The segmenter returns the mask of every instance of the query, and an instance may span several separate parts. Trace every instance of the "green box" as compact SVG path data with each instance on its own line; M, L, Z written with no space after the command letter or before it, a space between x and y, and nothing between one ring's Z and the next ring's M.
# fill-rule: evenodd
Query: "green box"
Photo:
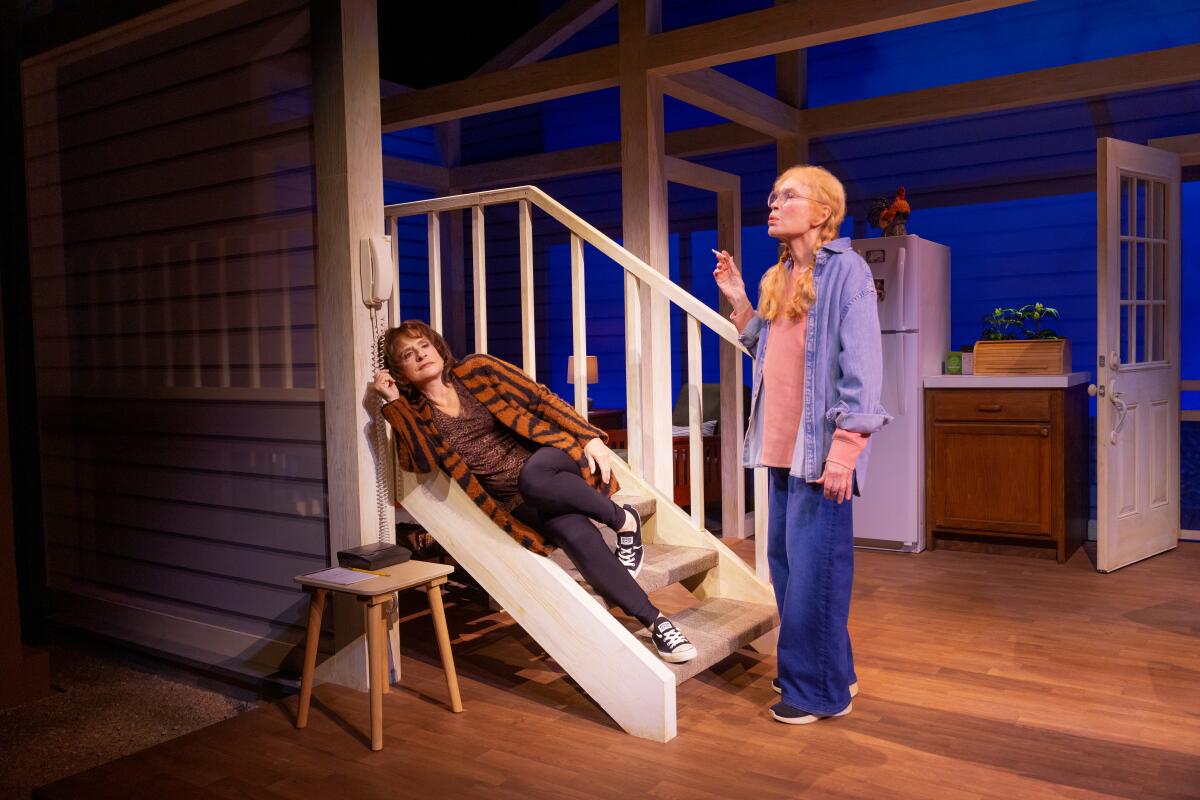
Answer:
M947 353L945 361L945 368L946 374L951 374L958 375L962 374L962 353L958 351L952 351Z

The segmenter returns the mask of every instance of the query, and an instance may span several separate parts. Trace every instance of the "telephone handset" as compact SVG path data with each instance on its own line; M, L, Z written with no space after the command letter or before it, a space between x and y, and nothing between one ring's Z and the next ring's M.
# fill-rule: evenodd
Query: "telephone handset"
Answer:
M391 253L391 236L385 235L365 238L360 240L360 279L364 304L377 309L391 298L395 271Z

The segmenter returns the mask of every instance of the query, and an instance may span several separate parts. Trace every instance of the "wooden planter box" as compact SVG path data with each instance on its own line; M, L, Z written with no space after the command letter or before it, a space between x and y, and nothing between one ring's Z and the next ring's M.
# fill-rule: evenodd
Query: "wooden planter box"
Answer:
M1021 340L977 341L974 347L974 373L980 375L1031 375L1066 374L1071 371L1071 358L1070 343L1068 339L1042 339L1038 340Z

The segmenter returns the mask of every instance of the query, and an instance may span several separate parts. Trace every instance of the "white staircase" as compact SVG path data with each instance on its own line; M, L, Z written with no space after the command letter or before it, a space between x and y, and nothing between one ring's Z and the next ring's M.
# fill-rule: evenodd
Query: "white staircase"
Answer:
M621 484L623 501L634 504L642 515L647 559L637 582L650 594L678 582L696 596L695 604L670 616L698 649L698 657L684 664L668 664L657 657L647 632L633 619L624 624L610 613L561 552L548 559L525 550L482 513L456 483L442 473L416 474L395 470L396 499L620 726L635 736L666 742L676 734L675 687L749 644L771 651L777 622L773 592L745 562L699 524L699 514L689 514L639 476L627 462L612 455L614 472ZM532 202L571 229L573 241L593 243L633 276L684 309L698 333L693 338L698 349L700 323L712 328L725 340L737 343L732 325L534 187L511 189L387 207L389 218L429 213L431 235L437 226L436 215L442 211L471 207L481 222L483 206L501 202L520 202L523 250ZM575 319L576 364L582 364L584 349L582 319ZM698 396L698 352L689 352L689 381ZM440 302L431 290L432 324L440 326ZM440 264L435 237L431 236L430 264ZM582 258L574 265L581 299ZM576 407L585 416L584 392L577 392ZM598 525L610 546L615 543L615 533ZM690 420L698 444L699 414ZM525 369L533 375L530 345ZM532 321L526 320L526 333L531 341ZM741 436L740 421L730 435ZM665 376L643 376L644 380L660 380ZM630 389L631 398L639 396L636 385ZM583 302L574 303L578 316ZM393 295L393 319L398 304Z

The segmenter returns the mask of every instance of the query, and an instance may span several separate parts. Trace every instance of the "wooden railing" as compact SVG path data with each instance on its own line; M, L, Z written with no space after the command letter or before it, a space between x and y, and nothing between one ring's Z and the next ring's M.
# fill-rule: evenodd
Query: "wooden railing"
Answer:
M642 340L640 297L643 286L679 308L686 317L687 384L689 403L690 509L694 524L704 527L704 480L695 478L704 475L701 396L701 329L706 327L740 353L745 353L734 324L535 186L525 186L396 204L385 207L388 230L396 243L396 220L426 214L428 221L429 310L431 327L441 332L443 315L440 213L471 210L475 351L487 352L485 208L514 202L518 208L522 367L529 375L536 376L532 207L536 206L570 231L572 344L574 371L574 407L586 419L586 323L584 281L584 243L591 245L623 270L625 283L625 331L627 347L636 347ZM668 396L672 371L640 369L636 359L627 358L627 387L628 464L636 474L643 475L643 416L641 412L644 382L665 382ZM736 444L737 459L730 472L740 477L744 420L738 409L721 407L719 429L723 442L730 436ZM656 451L671 454L670 428L653 433ZM399 308L398 287L391 306ZM763 503L756 501L756 514L762 514ZM671 487L658 487L669 499Z

